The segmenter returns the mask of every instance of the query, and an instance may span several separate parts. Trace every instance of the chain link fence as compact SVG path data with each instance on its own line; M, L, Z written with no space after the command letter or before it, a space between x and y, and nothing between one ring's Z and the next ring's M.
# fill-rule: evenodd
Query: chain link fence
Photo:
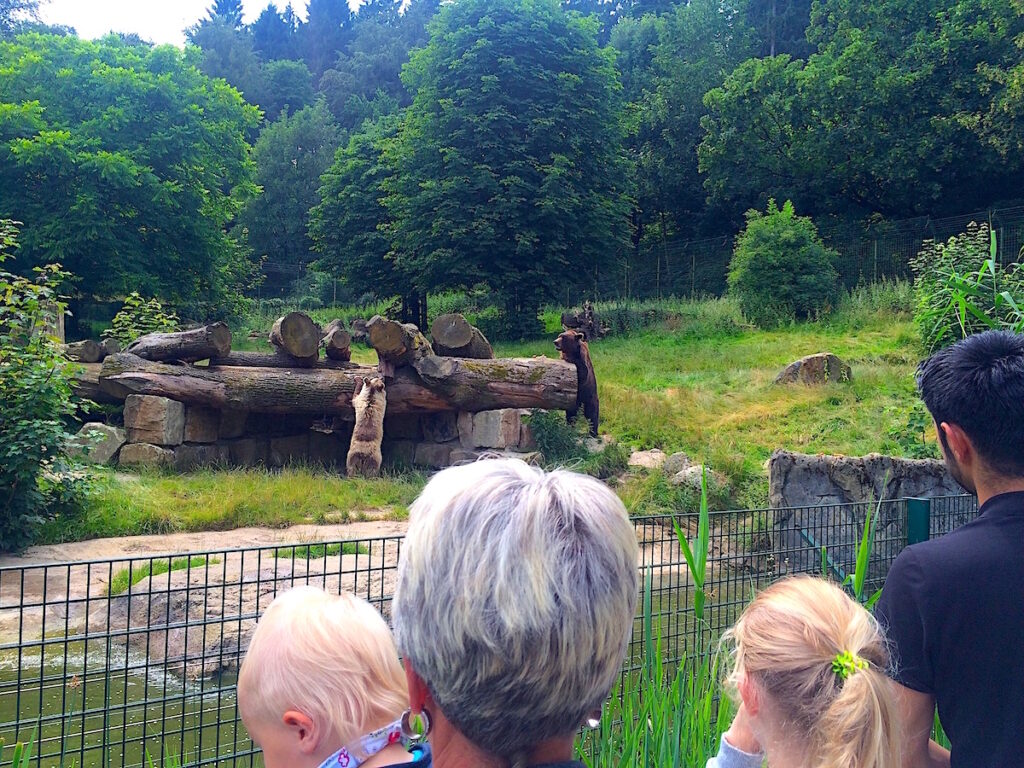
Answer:
M334 593L346 590L364 597L389 617L403 539L399 535L366 539L89 562L72 562L0 568L0 739L34 741L32 765L101 768L175 764L249 767L263 764L240 721L235 696L236 674L257 619L277 593L300 584L314 584ZM906 500L790 509L716 512L711 514L704 622L697 621L693 606L696 587L676 537L675 522L688 537L696 536L699 517L693 513L633 518L640 551L641 583L649 585L649 621L637 618L623 673L630 674L643 664L647 632L656 632L667 661L677 662L708 646L734 621L755 592L783 575L800 572L825 573L840 582L855 570L856 548L868 513L877 517L867 590L880 588L891 562L907 542L942 534L977 515L973 496L910 503Z

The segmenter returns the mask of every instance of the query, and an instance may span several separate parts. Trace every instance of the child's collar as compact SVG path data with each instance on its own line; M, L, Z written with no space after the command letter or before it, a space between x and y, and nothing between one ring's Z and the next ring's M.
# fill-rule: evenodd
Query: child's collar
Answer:
M363 736L356 743L344 746L321 763L319 768L356 768L363 763L392 744L403 743L401 720L397 720L390 724Z

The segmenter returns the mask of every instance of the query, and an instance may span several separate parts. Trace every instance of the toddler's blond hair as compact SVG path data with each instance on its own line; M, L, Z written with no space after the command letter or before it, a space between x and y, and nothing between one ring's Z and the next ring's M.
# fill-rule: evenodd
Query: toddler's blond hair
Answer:
M889 662L886 641L875 619L838 587L822 579L796 575L777 582L758 594L723 640L735 645L733 684L745 673L768 693L794 731L805 734L811 764L833 768L897 768L900 764L900 735L898 706L886 674ZM849 653L865 664L843 680L833 670L832 663L839 654Z
M378 611L364 600L349 593L333 596L314 586L299 586L281 594L270 604L257 626L239 674L238 687L244 718L257 718L266 723L278 722L287 710L298 710L322 727L330 727L341 746L398 718L406 707L407 695L405 677L390 630Z

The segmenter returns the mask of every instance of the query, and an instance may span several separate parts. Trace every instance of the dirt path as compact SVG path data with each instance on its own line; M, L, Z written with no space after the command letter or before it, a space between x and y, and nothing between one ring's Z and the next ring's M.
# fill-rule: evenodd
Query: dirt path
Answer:
M128 558L173 554L188 554L241 548L345 540L405 534L407 522L373 520L343 524L323 525L297 525L281 529L273 529L252 527L232 530L106 538L72 543L31 547L19 555L0 555L0 568L36 566L60 562L72 562L102 560L118 561Z

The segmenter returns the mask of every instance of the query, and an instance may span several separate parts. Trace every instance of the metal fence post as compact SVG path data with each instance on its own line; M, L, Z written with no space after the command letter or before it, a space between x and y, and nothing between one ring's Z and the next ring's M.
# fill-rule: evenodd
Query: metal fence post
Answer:
M908 498L907 503L907 546L929 540L930 535L931 499L927 498Z

